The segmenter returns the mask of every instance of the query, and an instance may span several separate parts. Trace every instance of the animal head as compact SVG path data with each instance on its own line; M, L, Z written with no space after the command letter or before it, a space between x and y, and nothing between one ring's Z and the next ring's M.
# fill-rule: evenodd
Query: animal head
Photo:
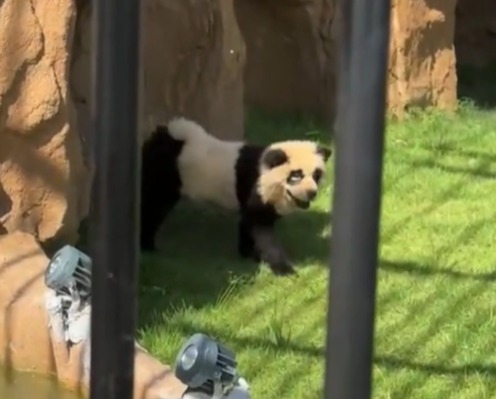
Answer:
M279 214L284 215L300 210L308 209L311 203L316 197L323 177L325 173L325 164L331 154L331 150L311 141L285 141L272 144L267 147L262 156L260 167L260 176L258 187L258 192L264 203L273 205Z

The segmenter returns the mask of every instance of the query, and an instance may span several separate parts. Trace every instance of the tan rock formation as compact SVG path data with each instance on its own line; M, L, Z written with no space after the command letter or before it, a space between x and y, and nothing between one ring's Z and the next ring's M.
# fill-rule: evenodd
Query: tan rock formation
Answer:
M195 119L216 135L223 138L234 139L243 137L243 73L245 58L245 47L237 25L231 0L202 2L186 0L180 2L168 0L143 0L142 44L143 50L143 95L144 128L148 129L153 123L179 114ZM89 72L91 44L89 3L85 2L79 19L74 50L74 62L72 68L71 84L81 115L87 115L86 107L89 101Z
M289 0L281 1L235 0L237 15L247 45L247 60L245 76L245 96L247 103L270 110L293 111L314 111L324 109L324 114L332 114L333 107L331 99L335 91L333 68L336 55L336 23L340 17L335 8L336 0ZM408 106L431 106L447 109L456 107L456 75L454 45L455 2L426 0L411 2L392 0L388 105L391 112L398 115Z
M80 2L76 37L73 44L73 31L76 18L75 2L71 0L5 0L0 5L0 139L0 234L18 230L30 233L42 242L51 242L55 245L64 242L74 242L80 221L87 215L90 181L87 164L91 164L88 152L92 137L89 126L90 50L90 2ZM144 0L143 42L144 46L143 91L145 122L154 122L178 113L194 118L220 137L233 139L243 137L243 90L244 44L237 26L231 1L217 1L200 3L190 0L179 3L166 0ZM71 94L68 89L69 69L71 73ZM74 110L73 98L79 111ZM69 62L72 54L72 69ZM86 141L82 147L81 138Z
M482 66L496 62L496 2L493 0L480 0L476 1L464 0L458 0L456 8L456 20L455 41L457 57L458 62L463 65Z
M68 92L68 80L69 48L72 38L72 31L75 12L73 2L69 0L6 0L0 3L0 206L0 232L20 230L30 233L43 242L50 240L73 240L81 217L85 210L85 188L83 184L86 172L81 154L81 145L75 126L75 115Z
M307 111L328 116L333 114L334 72L334 42L332 32L332 25L335 0L313 0L309 1L295 0L273 1L249 0L235 0L236 15L247 46L247 57L245 75L245 98L247 103L271 111Z
M444 109L452 109L456 106L457 96L456 88L457 84L455 52L454 51L455 1L420 0L411 2L400 0L393 0L391 14L391 35L388 101L390 111L394 114L401 114L408 106L432 106Z
M0 276L2 288L0 292L0 363L5 364L7 368L13 367L40 373L54 373L56 369L49 337L48 322L43 294L44 288L43 274L48 261L43 252L31 235L18 232L0 236Z

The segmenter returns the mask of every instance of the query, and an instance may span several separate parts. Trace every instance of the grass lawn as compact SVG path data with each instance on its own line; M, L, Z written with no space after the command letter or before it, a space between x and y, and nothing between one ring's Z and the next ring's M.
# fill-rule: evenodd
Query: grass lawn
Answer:
M469 399L496 398L496 250L496 112L478 110L464 105L458 114L450 116L434 113L419 114L400 124L391 121L387 133L382 222L374 371L374 398ZM193 333L200 331L219 339L238 352L240 370L251 384L254 399L317 399L322 391L327 294L330 198L333 178L330 173L327 185L310 212L285 219L279 227L282 238L299 268L300 278L275 278L268 269L236 258L236 217L216 210L207 210L184 204L165 222L160 242L164 255L143 255L141 273L140 316L140 341L163 361L172 362L183 340ZM254 115L248 121L248 136L259 141L308 136L324 141L324 132L311 122L298 119L270 119Z

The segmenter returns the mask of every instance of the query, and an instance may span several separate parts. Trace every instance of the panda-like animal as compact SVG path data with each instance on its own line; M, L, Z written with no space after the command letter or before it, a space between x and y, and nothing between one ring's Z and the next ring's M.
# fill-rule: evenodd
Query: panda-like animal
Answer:
M196 122L183 118L174 118L165 126L158 126L144 143L142 149L141 201L141 227L140 238L141 250L155 251L155 235L167 214L183 196L195 201L205 201L239 212L238 251L241 256L252 258L258 262L265 261L276 275L296 273L284 249L275 236L274 225L279 218L299 210L307 210L317 194L325 169L325 164L331 154L331 150L311 141L284 141L265 146L241 142L223 141L209 134Z

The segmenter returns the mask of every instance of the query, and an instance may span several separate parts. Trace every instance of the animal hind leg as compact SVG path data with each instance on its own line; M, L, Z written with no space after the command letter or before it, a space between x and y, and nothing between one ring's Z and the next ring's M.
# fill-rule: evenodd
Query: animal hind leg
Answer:
M180 199L180 195L177 193L171 194L166 198L162 198L144 193L143 194L141 200L141 215L140 238L140 247L142 251L156 251L155 238L157 232L167 215L174 207Z

